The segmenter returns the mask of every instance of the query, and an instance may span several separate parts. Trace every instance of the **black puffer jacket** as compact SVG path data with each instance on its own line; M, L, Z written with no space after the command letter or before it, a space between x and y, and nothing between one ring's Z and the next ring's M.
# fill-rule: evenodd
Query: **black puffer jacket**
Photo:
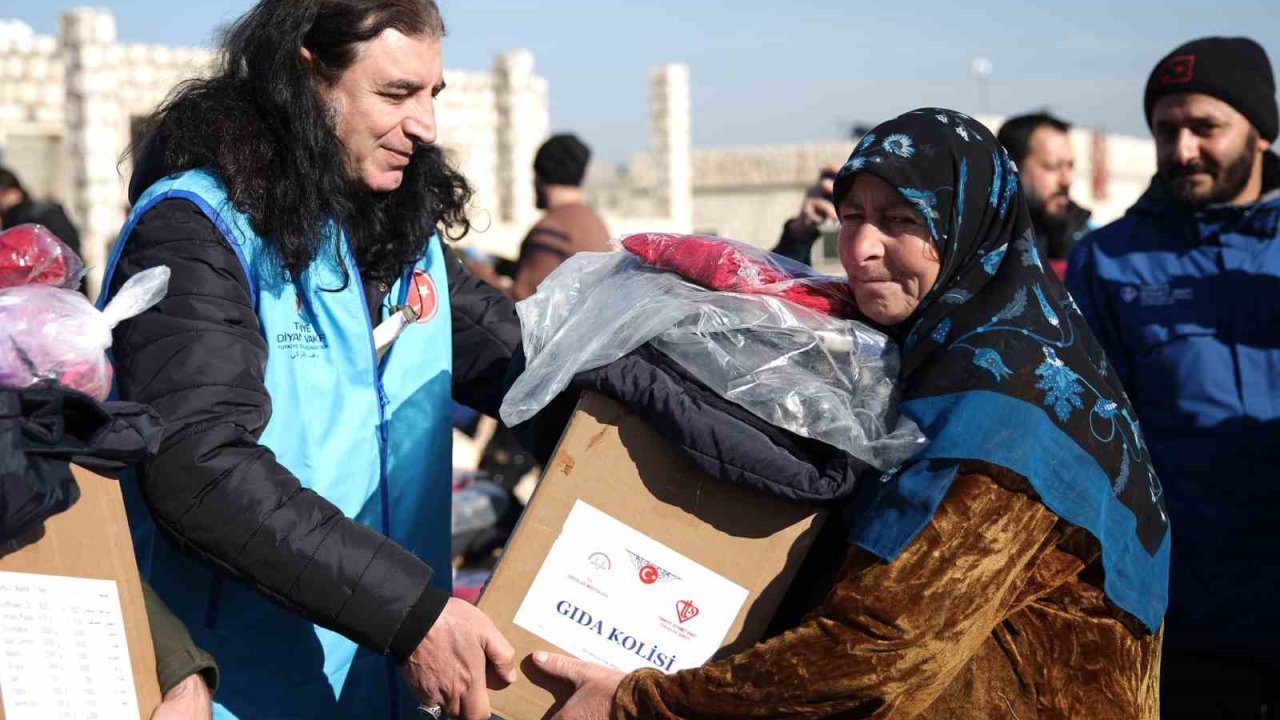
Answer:
M415 648L443 609L447 596L427 585L433 569L378 532L344 516L332 503L305 488L258 440L273 410L263 379L267 352L243 270L230 245L196 207L182 199L165 200L146 213L128 239L111 283L112 292L143 269L165 264L171 271L168 296L151 310L118 326L114 334L114 357L121 396L151 405L162 417L167 429L158 456L141 471L141 486L156 523L190 550L295 612L371 648L402 660ZM468 273L446 250L453 329L454 398L483 412L496 413L508 362L519 339L519 325L511 301Z

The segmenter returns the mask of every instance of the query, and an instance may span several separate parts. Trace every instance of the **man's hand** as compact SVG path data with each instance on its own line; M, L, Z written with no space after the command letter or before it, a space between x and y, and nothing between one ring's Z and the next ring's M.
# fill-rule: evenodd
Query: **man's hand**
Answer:
M823 224L838 217L837 209L831 199L834 189L834 175L838 168L828 167L823 169L818 181L807 190L798 215L789 221L791 231L797 235L809 235L820 229Z
M602 665L586 662L571 657L539 651L533 654L533 661L540 670L548 675L571 684L575 691L551 720L608 720L614 696L625 673Z
M210 720L212 716L212 696L203 678L197 673L189 676L165 693L160 704L152 715L152 720Z
M440 706L447 715L465 720L487 720L491 717L486 686L497 690L515 681L514 650L489 619L478 609L462 600L451 598L429 632L401 668L406 680L426 706Z

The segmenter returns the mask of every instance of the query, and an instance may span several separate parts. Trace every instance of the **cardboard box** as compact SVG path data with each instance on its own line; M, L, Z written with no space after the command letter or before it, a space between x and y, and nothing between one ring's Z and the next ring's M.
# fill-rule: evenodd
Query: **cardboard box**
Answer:
M707 658L685 653L686 648L709 644L718 658L752 646L762 635L818 531L823 510L729 484L692 469L654 430L610 398L585 394L478 605L516 647L520 677L510 688L490 693L493 712L507 720L534 720L551 716L565 691L540 677L528 657L535 649L574 654L610 664L658 667L670 671L702 664Z
M155 658L140 580L118 481L72 466L81 494L79 500L67 511L49 518L45 523L43 536L38 540L0 558L0 571L108 580L115 583L121 609L136 700L141 718L150 718L160 701ZM100 658L91 658L95 672L106 672L108 663ZM77 698L79 711L85 711L84 698ZM4 718L3 702L0 702L0 720ZM68 664L74 661L70 658L61 658ZM5 689L0 686L0 699Z

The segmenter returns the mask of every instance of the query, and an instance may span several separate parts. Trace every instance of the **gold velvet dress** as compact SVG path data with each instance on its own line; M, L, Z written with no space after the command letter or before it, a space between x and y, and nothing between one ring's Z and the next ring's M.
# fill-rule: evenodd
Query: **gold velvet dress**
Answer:
M965 463L933 519L900 556L888 565L859 549L852 549L825 603L795 628L732 657L671 675L645 669L628 675L618 688L611 716L617 719L803 718L1054 719L1157 719L1161 639L1104 597L1098 548L1091 536L1047 510L1021 476L987 463Z

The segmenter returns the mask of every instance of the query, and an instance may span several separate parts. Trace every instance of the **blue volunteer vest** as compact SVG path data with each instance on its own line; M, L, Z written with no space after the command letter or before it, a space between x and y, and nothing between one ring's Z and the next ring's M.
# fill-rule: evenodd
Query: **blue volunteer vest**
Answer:
M160 201L177 197L195 204L224 235L244 267L268 352L265 377L274 412L259 441L307 487L334 503L344 514L381 532L425 561L436 571L432 585L450 590L451 416L451 327L447 280L441 243L433 238L424 257L391 287L384 306L411 304L423 315L403 331L379 364L373 345L370 318L359 273L344 236L342 264L350 278L344 289L340 265L331 257L317 259L295 285L272 259L268 245L255 233L247 217L232 206L220 177L208 171L194 170L164 178L140 196L117 240L102 287L108 287L122 249L138 220ZM172 539L156 533L134 480L123 478L139 566L154 588L189 628L196 642L214 655L223 674L215 708L215 718L413 718L415 705L393 662L339 635L302 619L180 549ZM328 241L343 229L330 225Z

